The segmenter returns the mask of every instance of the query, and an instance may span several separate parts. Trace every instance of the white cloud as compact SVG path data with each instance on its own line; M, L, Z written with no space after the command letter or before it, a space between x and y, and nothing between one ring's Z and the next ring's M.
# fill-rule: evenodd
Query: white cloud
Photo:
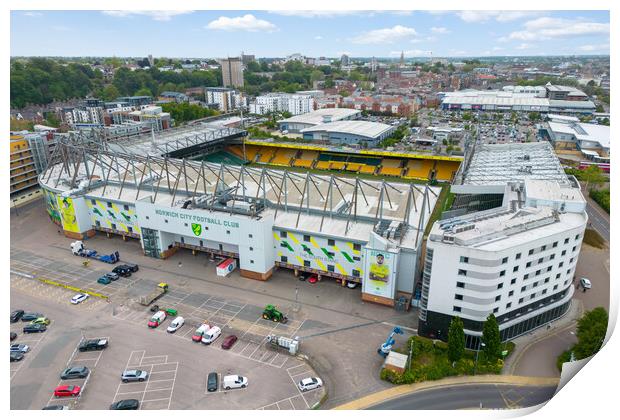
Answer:
M159 21L168 21L175 16L193 13L193 11L175 10L156 10L152 11L134 10L110 10L101 12L109 16L124 18L126 17L139 16L145 16L150 17L154 20Z
M431 32L439 34L448 34L452 32L448 29L444 27L431 27Z
M23 15L29 17L35 17L42 16L42 13L34 11L27 11L29 12L24 12Z
M276 26L270 22L261 19L257 19L254 15L246 14L247 15L231 18L223 16L209 23L205 28L215 30L234 31L238 31L259 32L257 31L273 32L277 30Z
M491 49L494 51L502 51L506 49L503 47L495 46Z
M355 14L359 14L361 11L351 10L322 10L324 11L316 10L276 10L268 12L271 13L286 16L291 16L307 18L325 17L329 18L330 17L342 16Z
M378 29L369 31L351 39L352 42L358 44L372 44L391 43L408 38L415 37L417 33L414 28L407 27L399 25L397 25L391 28Z
M598 51L609 52L610 44L606 43L608 44L592 44L582 45L577 48L579 51L588 52Z
M323 39L323 37L319 35L318 35L314 37L315 40L319 40Z
M559 18L543 17L526 22L523 30L510 33L507 38L513 40L528 41L552 39L553 38L564 38L577 36L609 34L610 27L609 23L592 22L579 19L574 20Z
M540 12L526 11L500 11L483 10L479 11L461 11L456 14L464 21L469 23L484 22L490 20L494 20L498 22L506 22L515 20L540 14Z
M532 45L525 43L523 43L515 47L515 49L520 50L524 50L532 48Z

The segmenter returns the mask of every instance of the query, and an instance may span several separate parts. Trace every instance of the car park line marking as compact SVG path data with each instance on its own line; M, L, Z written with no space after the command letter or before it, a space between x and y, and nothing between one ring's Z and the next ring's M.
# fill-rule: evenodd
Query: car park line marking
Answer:
M159 401L170 400L170 398L158 398L160 399L155 399L145 400L141 401L144 403L149 402Z

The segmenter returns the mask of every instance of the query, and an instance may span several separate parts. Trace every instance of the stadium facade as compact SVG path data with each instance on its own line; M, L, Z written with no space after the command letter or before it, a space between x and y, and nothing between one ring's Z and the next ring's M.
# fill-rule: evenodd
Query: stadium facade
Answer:
M279 266L347 282L362 283L362 299L393 306L397 299L409 300L413 295L424 231L437 199L439 188L404 183L299 173L262 168L228 165L189 160L187 156L198 156L231 139L242 137L246 132L234 129L216 129L203 125L183 129L173 130L161 135L106 143L77 134L61 139L49 166L38 178L44 191L50 218L61 226L66 236L73 238L88 238L98 231L139 240L145 255L165 259L182 248L215 256L238 258L241 276L266 281Z

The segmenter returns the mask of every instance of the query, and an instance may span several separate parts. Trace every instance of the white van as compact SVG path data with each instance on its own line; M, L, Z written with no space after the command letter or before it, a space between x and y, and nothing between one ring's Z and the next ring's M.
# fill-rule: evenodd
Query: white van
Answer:
M247 387L248 383L248 379L245 377L237 375L229 375L223 377L222 384L223 388L226 390L237 388L243 388Z
M159 312L155 313L148 323L148 327L152 328L156 328L157 327L166 319L166 313L163 311L157 311Z
M173 333L175 332L184 325L184 318L180 316L173 320L167 329L168 334L169 333Z
M221 330L218 326L214 326L202 335L202 343L206 344L210 344L216 340L221 334Z

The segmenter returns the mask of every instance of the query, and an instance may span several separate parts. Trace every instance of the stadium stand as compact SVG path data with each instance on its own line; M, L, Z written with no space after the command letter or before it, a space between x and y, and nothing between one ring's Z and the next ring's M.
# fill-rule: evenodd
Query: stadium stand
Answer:
M234 154L227 151L220 151L207 155L200 160L202 160L213 163L221 163L229 165L241 166L248 162Z
M459 162L437 162L436 172L435 177L438 181L451 181L454 174L458 169L460 164Z
M404 179L405 178L429 179L430 173L434 166L434 162L429 160L412 159L408 161L406 167L406 171L404 175Z
M390 168L401 168L402 166L402 160L398 159L387 159L385 158L381 160L381 164L383 168L389 167Z
M314 160L302 159L294 159L292 166L306 168L312 168L312 166L314 162Z
M291 161L297 153L297 151L293 149L276 149L273 159L271 160L271 164L281 166L291 166Z
M275 154L278 149L273 150L272 148L260 148L258 152L258 157L259 155L257 162L260 163L269 164L273 158Z
M347 171L358 172L361 168L364 165L360 163L347 163L346 165L346 169Z
M402 168L388 167L382 167L379 172L380 175L396 176L400 177L402 174L403 169Z
M330 169L335 170L344 170L346 165L346 163L341 161L332 161L331 164Z
M318 161L315 166L315 169L321 169L326 170L330 169L330 162L328 161Z
M365 174L369 174L371 175L375 174L376 170L377 170L377 166L371 165L365 165L365 164L360 168L359 173Z

